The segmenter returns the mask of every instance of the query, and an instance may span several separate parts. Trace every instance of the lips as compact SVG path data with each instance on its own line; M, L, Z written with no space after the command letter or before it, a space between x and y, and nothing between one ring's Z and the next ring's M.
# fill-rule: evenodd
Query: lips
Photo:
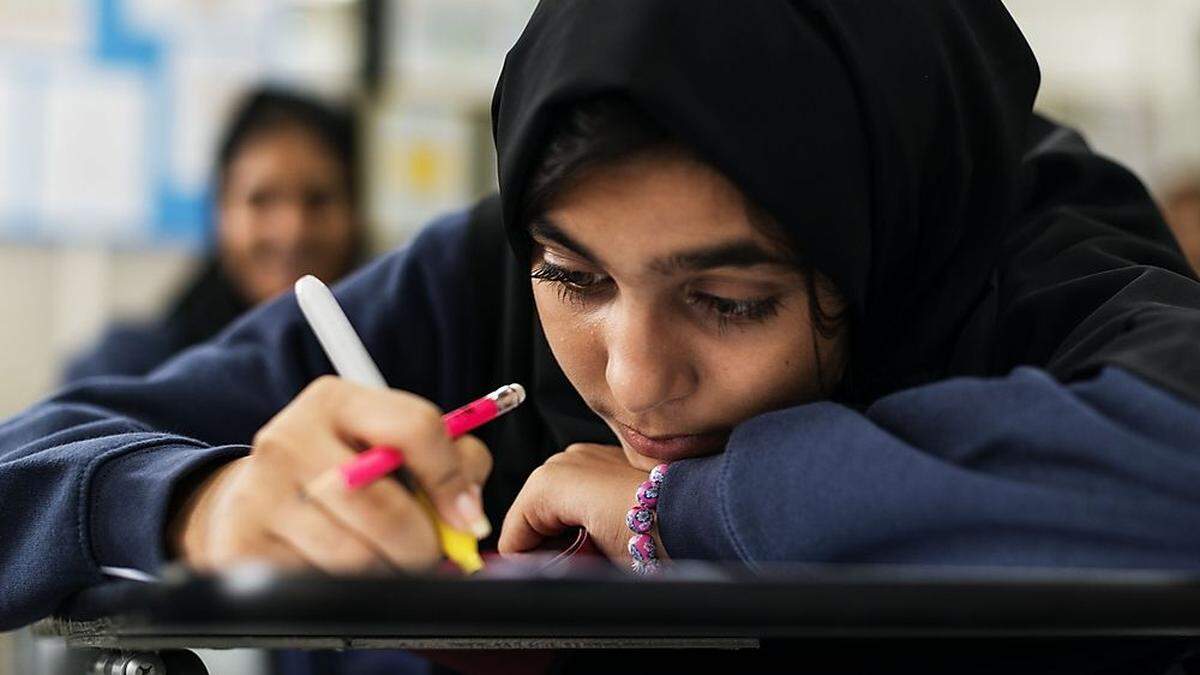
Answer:
M620 434L629 447L639 454L661 461L667 462L713 454L721 451L728 437L728 432L716 432L699 434L649 437L632 428L618 422L617 426Z

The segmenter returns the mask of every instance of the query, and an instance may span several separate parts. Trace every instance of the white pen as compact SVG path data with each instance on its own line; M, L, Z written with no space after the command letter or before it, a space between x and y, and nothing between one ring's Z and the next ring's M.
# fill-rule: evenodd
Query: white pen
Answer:
M387 389L386 382L330 290L326 285L314 276L306 275L297 281L294 286L297 301L303 314L337 373L346 380L361 385Z

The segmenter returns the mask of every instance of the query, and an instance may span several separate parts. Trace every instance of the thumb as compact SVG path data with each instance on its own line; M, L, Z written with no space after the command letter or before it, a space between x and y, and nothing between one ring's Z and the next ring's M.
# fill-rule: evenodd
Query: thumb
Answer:
M580 523L570 523L558 509L553 508L554 503L548 490L551 481L538 479L544 477L544 472L540 469L532 474L506 515L498 542L498 551L504 555L534 550L546 540Z

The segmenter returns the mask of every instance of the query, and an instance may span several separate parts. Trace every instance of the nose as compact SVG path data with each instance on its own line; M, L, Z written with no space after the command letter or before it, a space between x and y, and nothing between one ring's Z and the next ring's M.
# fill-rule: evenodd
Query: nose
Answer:
M607 352L606 379L615 403L632 415L646 413L668 403L685 399L695 391L697 384L697 375L688 350L681 337L669 324L662 312L656 312L653 307L631 303L617 303L606 329Z
M270 231L271 237L278 246L293 248L299 246L305 241L312 236L319 224L319 220L313 209L308 206L303 199L294 197L280 201L272 215Z
M291 197L278 200L269 213L267 221L269 225L268 231L273 238L280 242L287 242L294 241L305 228L306 216L303 204Z

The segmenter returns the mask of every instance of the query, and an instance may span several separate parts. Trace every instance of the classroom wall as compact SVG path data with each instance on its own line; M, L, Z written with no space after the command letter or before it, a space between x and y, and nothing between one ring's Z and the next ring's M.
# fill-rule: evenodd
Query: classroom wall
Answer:
M1042 67L1042 86L1037 106L1082 128L1095 147L1132 167L1145 181L1157 188L1185 165L1200 163L1200 1L1184 0L1004 0L1030 42Z
M196 265L192 254L181 250L133 251L113 251L97 247L53 247L41 245L13 244L0 247L0 345L0 416L8 416L49 392L57 384L63 359L91 343L109 321L116 317L136 318L150 315L166 301L168 295Z

